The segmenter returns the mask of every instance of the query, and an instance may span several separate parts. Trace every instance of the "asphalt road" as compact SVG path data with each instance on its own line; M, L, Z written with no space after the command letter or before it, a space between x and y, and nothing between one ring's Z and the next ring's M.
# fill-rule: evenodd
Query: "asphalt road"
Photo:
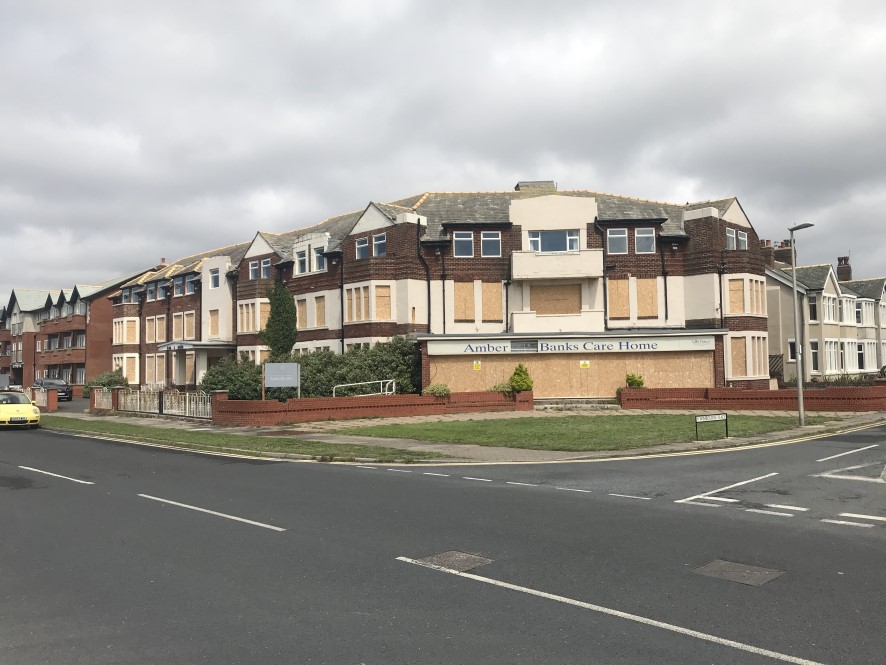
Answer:
M435 467L352 466L256 461L177 452L35 431L0 431L0 663L13 665L99 663L629 663L883 663L886 657L886 483L878 481L886 460L886 429L871 429L828 439L713 454L574 464ZM773 570L754 586L694 572L715 559ZM416 564L416 560L449 551L463 552L489 560L461 575Z

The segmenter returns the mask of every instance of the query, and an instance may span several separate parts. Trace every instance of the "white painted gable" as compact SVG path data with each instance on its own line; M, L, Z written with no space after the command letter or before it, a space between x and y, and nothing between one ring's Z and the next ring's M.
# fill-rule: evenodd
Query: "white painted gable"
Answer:
M734 200L721 218L724 220L731 223L749 228L753 228L737 200Z
M834 271L831 267L827 279L823 288L824 293L839 295L842 294Z
M350 233L355 234L373 230L387 228L395 224L374 205L369 205L361 216Z
M276 252L269 244L259 231L254 239L244 257L245 258L270 254Z

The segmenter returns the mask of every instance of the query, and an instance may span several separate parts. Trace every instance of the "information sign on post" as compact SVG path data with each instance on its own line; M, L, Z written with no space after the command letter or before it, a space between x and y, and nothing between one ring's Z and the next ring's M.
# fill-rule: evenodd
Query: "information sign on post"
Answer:
M709 422L723 421L725 424L726 437L728 438L728 418L726 413L716 414L700 415L695 417L696 436L696 440L698 440L698 423Z
M300 363L266 363L262 366L263 370L262 391L262 399L265 399L265 388L275 388L294 387L298 389L298 396L300 397Z

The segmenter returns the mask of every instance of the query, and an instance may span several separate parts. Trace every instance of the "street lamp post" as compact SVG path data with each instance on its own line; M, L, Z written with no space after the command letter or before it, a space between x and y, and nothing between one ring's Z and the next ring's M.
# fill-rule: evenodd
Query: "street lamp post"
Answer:
M789 228L792 257L792 283L794 311L795 352L796 360L798 410L800 427L805 426L805 414L803 396L804 367L803 358L803 346L801 338L801 323L802 319L800 315L796 270L797 269L796 250L793 232L813 227L813 223L804 223Z

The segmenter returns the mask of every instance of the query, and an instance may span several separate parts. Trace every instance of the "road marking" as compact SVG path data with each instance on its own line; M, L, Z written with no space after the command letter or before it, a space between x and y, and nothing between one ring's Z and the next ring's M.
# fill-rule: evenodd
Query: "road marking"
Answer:
M793 513L789 513L750 508L745 511L755 513L771 515L776 516L793 517L794 515Z
M705 503L687 500L682 500L677 503L683 503L687 505L703 506L708 507L722 507L722 504Z
M395 472L408 473L412 473L412 471L403 469L400 469L388 468L387 471Z
M764 504L769 508L784 510L796 511L805 512L809 510L808 508L800 507L778 504Z
M491 481L493 480L484 478L468 477L463 477L463 479L470 480L486 482L493 482Z
M536 484L517 482L508 481L505 483L511 485L524 486L533 487L537 486Z
M188 509L248 524L280 532L286 531L286 529L267 524L238 517L223 513L173 501L144 494L138 494L139 497Z
M77 483L89 485L94 485L94 482L85 481L46 471L30 467L24 466L19 466L20 469L27 470L39 473L50 476L68 480Z
M874 444L869 446L844 452L824 458L815 461L822 462L830 460L847 455L878 447L880 444Z
M620 494L614 493L610 493L609 496L634 499L643 500L651 500L651 497L645 497L630 495Z
M377 467L366 466L362 465L357 465L356 468L366 469L371 470L377 470Z
M839 516L843 517L847 517L872 520L886 522L886 517L876 516L863 514L845 513L840 513Z
M847 474L841 472L853 471L874 466L878 466L883 462L874 462L870 463L841 468L819 474L812 474L812 477L818 477L868 482L879 483L881 484L886 483L886 480L878 477L872 477L858 476Z
M580 489L571 488L559 487L555 487L556 490L568 491L584 493L588 493L592 492L590 490Z
M449 474L445 474L428 472L424 472L423 475L441 477L449 477Z
M712 496L708 496L707 499L729 503L736 503L739 501L736 499L724 497Z
M817 662L757 647L638 615L545 592L538 590L464 572L448 569L428 563L400 556L396 560L483 583L576 607L677 633L686 636L785 662L801 665L824 665Z
M821 522L833 524L854 526L858 527L867 528L871 528L875 525L871 524L863 523L849 521L826 519L822 519Z
M674 501L677 503L689 503L697 499L712 499L711 495L730 489L741 486L774 476L778 475L777 471L766 475L743 481L721 488L717 489L680 500Z

